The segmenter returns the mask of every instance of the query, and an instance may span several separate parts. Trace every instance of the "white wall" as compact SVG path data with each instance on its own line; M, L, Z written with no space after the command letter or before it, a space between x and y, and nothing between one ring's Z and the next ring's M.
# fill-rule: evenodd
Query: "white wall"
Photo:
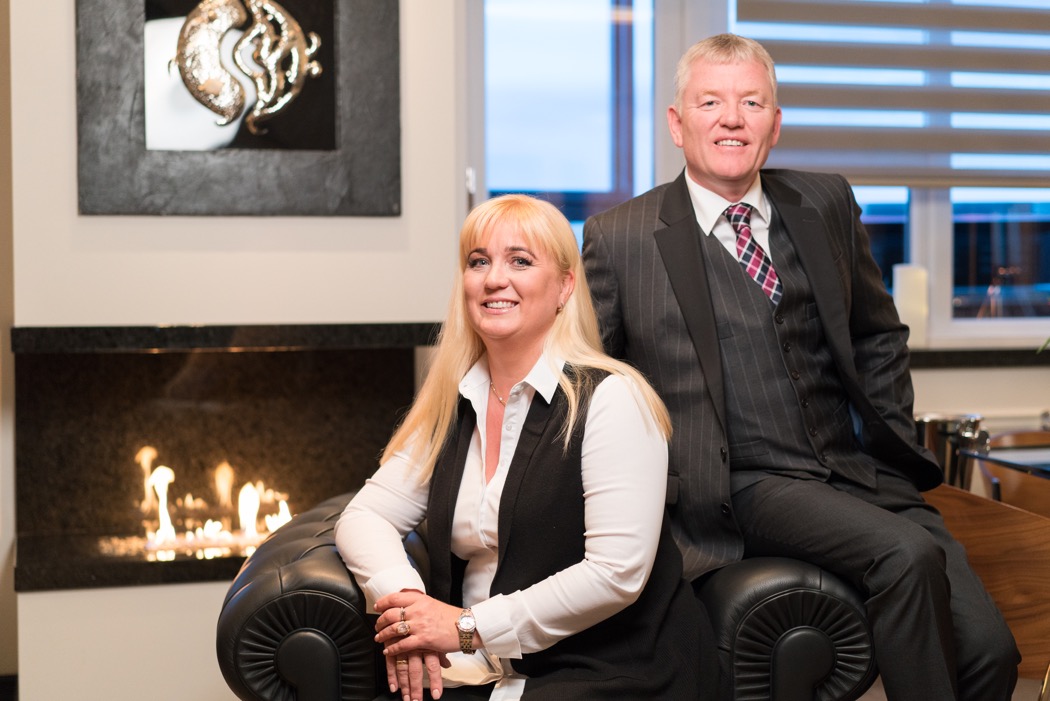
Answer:
M14 205L15 323L21 326L435 321L443 317L453 267L454 243L464 212L462 141L455 62L460 2L402 2L402 217L377 218L141 217L81 217L77 212L74 2L43 0L11 4Z
M1024 368L986 368L977 370L962 368L916 370L912 373L916 396L915 413L978 414L984 417L982 424L990 433L1020 429L1035 429L1039 427L1038 414L1050 410L1050 367L1028 367Z
M27 593L18 595L18 610L21 623L19 641L22 668L19 678L19 699L26 701L49 701L59 699L83 701L237 701L228 688L215 661L215 633L217 618L227 587L224 582L146 587Z
M77 214L75 67L75 1L0 2L0 17L9 15L11 88L0 90L0 108L11 104L11 139L0 144L0 163L11 163L13 187L0 167L0 206L11 193L12 207L0 209L0 260L7 264L13 243L13 289L0 287L0 320L5 354L10 326L400 322L437 321L443 316L454 268L455 242L466 208L462 174L466 165L463 46L465 0L401 3L402 216L390 218L338 218L82 217ZM15 606L11 570L14 542L10 358L0 353L3 392L0 420L0 676L17 673L23 701L59 699L230 699L214 659L214 627L225 584L18 594L17 645L15 649ZM172 670L194 669L193 688L180 688ZM168 692L145 692L142 680L151 675L164 681ZM5 130L6 109L0 109L0 136ZM10 284L11 277L0 267L0 284ZM0 68L0 88L8 73Z

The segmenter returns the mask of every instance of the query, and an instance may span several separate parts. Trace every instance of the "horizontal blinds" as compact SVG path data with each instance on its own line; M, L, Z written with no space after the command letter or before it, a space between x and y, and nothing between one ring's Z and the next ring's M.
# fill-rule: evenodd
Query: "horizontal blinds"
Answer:
M779 100L785 115L780 141L769 160L771 166L838 171L848 176L854 184L897 184L932 187L970 185L1050 187L1050 1L1041 9L1024 3L933 0L902 2L859 0L737 0L737 32L758 39L770 52L778 66Z

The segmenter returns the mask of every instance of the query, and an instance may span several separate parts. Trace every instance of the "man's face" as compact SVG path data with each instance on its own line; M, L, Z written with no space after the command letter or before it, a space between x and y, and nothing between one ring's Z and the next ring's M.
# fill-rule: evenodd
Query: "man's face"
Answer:
M689 176L700 185L732 202L736 202L745 194L779 138L781 112L774 102L773 88L765 68L757 62L718 64L701 59L693 64L679 105L668 108L668 122L673 142L684 151Z

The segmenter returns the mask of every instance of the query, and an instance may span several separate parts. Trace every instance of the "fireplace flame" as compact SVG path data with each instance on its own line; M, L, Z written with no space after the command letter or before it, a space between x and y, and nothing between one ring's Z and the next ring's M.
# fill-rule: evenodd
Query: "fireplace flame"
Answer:
M136 453L136 461L144 470L144 497L140 507L146 514L156 505L158 520L156 531L147 523L145 545L149 558L158 561L174 560L178 552L204 559L227 556L234 552L249 555L264 538L292 519L286 495L266 487L262 481L246 482L238 493L239 530L231 531L233 485L235 478L234 468L225 460L214 469L214 487L220 505L217 510L211 508L205 500L188 493L183 497L172 501L169 497L170 486L175 480L175 471L164 465L151 469L159 451L151 446L145 446ZM107 550L124 551L118 539L110 539L106 546ZM260 512L264 506L268 509L276 505L277 513L264 514L260 525ZM172 518L173 513L177 520L184 532L178 532Z
M153 447L148 445L141 448L135 456L135 462L139 464L142 470L143 476L143 499L140 505L140 510L144 513L148 513L151 509L157 505L155 494L149 482L152 472L152 464L158 455L157 450Z
M257 518L260 505L260 497L259 490L250 483L246 483L239 492L238 507L238 511L240 522L240 527L246 538L254 538L258 536L257 525Z
M147 483L157 494L158 504L159 526L154 540L159 544L176 542L177 538L168 508L167 499L168 486L175 480L174 470L164 465L157 467L148 478Z
M272 533L292 519L292 515L286 501L282 500L279 503L279 512L275 515L265 515L264 518L268 531Z
M227 509L232 509L232 496L234 480L234 471L231 465L226 461L224 461L216 467L214 472L215 490L218 497L220 508Z

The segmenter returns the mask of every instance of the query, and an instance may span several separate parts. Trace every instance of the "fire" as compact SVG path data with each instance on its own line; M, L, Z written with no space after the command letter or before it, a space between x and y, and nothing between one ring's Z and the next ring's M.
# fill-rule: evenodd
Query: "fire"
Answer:
M170 561L180 552L204 559L227 556L233 553L250 554L265 537L292 519L286 495L265 487L261 481L244 483L238 494L239 530L231 530L231 518L228 514L232 513L232 494L235 477L234 468L225 460L214 469L214 482L218 508L213 512L205 500L189 494L171 504L169 497L170 486L176 481L175 471L166 465L151 468L159 453L153 446L145 446L136 453L135 460L143 470L143 499L139 506L145 514L157 508L157 521L155 531L147 524L145 546L149 559L160 561ZM178 533L172 518L173 512L186 529ZM276 506L276 513L264 513L260 522L260 511L264 505L268 507Z

